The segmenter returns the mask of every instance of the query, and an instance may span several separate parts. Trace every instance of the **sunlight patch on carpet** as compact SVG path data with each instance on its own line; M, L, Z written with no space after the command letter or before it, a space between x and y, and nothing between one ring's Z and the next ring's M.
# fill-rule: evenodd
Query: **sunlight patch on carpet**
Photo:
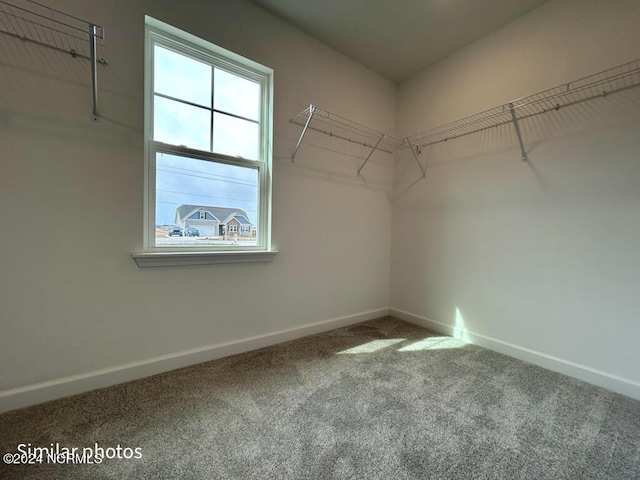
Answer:
M402 338L400 339L385 339L375 340L352 348L336 353L339 354L353 354L372 353L404 341L407 339Z
M447 349L465 347L467 343L459 339L444 336L442 337L429 337L398 349L399 352L401 352Z

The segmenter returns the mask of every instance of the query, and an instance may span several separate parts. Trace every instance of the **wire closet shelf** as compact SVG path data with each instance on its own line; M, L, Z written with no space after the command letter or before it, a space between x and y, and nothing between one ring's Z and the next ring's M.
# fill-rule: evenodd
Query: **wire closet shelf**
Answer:
M528 160L518 121L538 115L632 88L640 86L640 59L632 61L547 90L542 91L475 114L401 139L378 131L312 105L289 121L300 128L300 136L291 157L293 162L308 130L346 141L363 145L372 150L358 169L358 175L376 149L391 154L403 149L411 149L412 159L420 168L424 177L425 171L419 159L420 152L425 147L507 124L513 123L524 161Z
M415 147L421 148L510 123L514 123L520 141L521 139L517 122L524 119L614 93L623 90L640 86L640 59L638 59L541 92L521 98L470 116L413 135L408 138ZM523 151L523 160L527 159Z
M104 58L98 56L98 51L104 47L104 30L101 26L47 6L33 0L0 0L0 33L16 37L22 40L67 53L76 58L83 58L91 61L92 71L93 113L92 117L95 122L98 118L97 97L97 63L106 64Z
M393 136L366 126L346 118L322 109L314 105L311 105L290 120L291 124L301 129L299 138L291 156L291 161L294 161L303 140L308 133L315 132L342 141L363 147L368 152L357 171L358 176L375 151L379 151L391 155L402 146L402 141Z

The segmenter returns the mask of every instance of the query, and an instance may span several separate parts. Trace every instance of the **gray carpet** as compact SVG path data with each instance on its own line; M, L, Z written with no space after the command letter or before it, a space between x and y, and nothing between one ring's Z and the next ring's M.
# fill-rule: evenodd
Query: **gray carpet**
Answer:
M0 465L0 478L111 479L586 479L640 479L640 402L472 345L466 345L392 318L384 318L224 359L0 415L0 453L15 452L19 442L35 446L88 447L98 443L101 447L141 448L141 459L104 459L101 464L72 464Z

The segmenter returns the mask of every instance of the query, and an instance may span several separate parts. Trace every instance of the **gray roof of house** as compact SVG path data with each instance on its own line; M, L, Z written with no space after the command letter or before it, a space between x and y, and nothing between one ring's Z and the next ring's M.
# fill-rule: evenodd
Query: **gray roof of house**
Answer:
M217 218L221 222L225 222L229 217L242 216L248 219L248 216L244 210L236 208L219 207L203 205L185 205L183 204L177 208L176 212L180 219L183 219L189 216L196 211L204 210L209 212Z

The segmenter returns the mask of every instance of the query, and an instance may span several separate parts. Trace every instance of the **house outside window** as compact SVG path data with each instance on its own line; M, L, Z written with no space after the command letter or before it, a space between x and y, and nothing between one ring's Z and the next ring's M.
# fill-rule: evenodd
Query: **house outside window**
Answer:
M272 108L272 70L199 38L146 16L145 113L145 252L223 253L237 250L261 252L270 250ZM228 220L207 215L207 211L220 212L241 216L256 232L256 236L232 243L225 238L223 222ZM199 236L169 237L167 228L180 218L182 227L190 226L202 229ZM190 206L198 207L188 218L179 217ZM238 232L237 225L228 225L228 232Z

